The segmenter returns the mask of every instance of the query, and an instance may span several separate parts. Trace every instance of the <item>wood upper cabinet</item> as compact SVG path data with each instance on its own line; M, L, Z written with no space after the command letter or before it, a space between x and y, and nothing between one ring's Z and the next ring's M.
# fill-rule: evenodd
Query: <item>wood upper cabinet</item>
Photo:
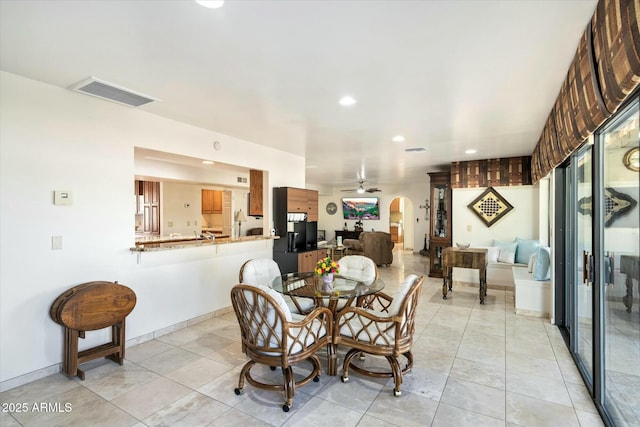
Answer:
M212 201L212 213L217 214L215 213L221 214L222 212L223 206L223 202L222 191L216 190L212 190L213 194Z
M318 191L314 190L306 190L307 196L307 221L318 221Z
M202 204L202 208L201 212L204 214L211 214L213 209L213 191L211 190L202 189L201 192Z
M307 196L307 190L303 189L293 188L289 187L287 190L287 212L307 212L307 207L308 203Z
M217 190L213 190L201 189L202 199L202 214L222 213L222 208L223 204L222 199L222 191Z
M307 221L318 221L318 191L294 188L287 188L287 212L298 212L307 214Z
M263 216L263 171L259 170L249 170L249 186L250 190L249 197L249 216Z

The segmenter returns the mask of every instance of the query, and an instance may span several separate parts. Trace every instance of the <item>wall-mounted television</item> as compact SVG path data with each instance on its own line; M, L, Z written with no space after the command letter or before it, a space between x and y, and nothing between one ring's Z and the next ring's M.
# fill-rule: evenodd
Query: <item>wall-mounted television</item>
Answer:
M380 220L379 198L375 197L349 197L342 200L343 215L344 219L361 220Z

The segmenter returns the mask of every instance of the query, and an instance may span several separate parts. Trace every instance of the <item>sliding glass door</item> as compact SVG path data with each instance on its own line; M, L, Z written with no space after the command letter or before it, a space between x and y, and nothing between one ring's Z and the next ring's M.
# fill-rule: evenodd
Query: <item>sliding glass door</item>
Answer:
M574 159L575 181L575 202L577 209L573 211L576 231L572 254L573 262L573 296L575 304L575 317L573 321L576 351L579 362L588 383L593 385L593 262L593 186L592 177L593 167L592 163L593 155L592 145L586 145Z
M557 322L565 334L572 354L587 386L607 425L622 426L640 426L640 277L640 146L640 113L637 98L593 136L592 140L574 153L566 163L556 171L556 199L561 208L557 210L556 229L560 234L556 239L556 248L566 248L564 255L556 259L556 283L561 285L556 294L558 301L556 306Z
M636 103L625 111L599 135L599 142L602 149L602 172L604 194L602 212L604 225L603 229L601 266L603 290L604 320L603 338L604 348L604 389L603 402L605 410L618 426L640 426L640 316L638 300L638 280L640 280L639 187L640 180L638 159L639 145L639 118L638 104Z

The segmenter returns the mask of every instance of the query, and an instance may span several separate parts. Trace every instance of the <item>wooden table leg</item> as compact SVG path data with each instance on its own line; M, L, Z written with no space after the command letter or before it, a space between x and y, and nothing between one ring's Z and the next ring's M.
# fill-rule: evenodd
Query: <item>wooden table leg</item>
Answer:
M449 268L444 266L443 271L443 285L442 287L443 299L447 299L448 290L452 290L452 286L450 282L449 272Z
M486 269L480 269L479 272L479 292L480 304L484 304L485 302L485 297L487 293L486 273Z
M626 294L623 298L623 302L626 308L626 311L630 313L632 311L633 301L633 280L630 275L631 274L627 274L626 277L625 283L626 287Z

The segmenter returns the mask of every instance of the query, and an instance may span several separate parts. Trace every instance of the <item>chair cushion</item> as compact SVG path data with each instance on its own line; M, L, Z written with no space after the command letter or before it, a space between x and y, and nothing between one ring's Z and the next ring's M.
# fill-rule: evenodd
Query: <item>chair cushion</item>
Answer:
M531 255L535 254L540 246L540 241L536 239L523 239L517 238L516 240L517 246L515 260L516 263L527 264L531 256Z
M342 257L339 261L340 269L340 276L356 279L368 283L372 282L376 277L376 266L372 259L365 256L357 255L350 255Z
M494 240L494 246L498 246L500 249L500 253L498 257L498 262L502 262L514 264L515 262L515 258L517 246L517 242L505 242Z
M276 304L283 312L285 316L285 321L292 321L292 314L284 299L283 295L271 288L267 286L256 284L252 284L250 283L246 285L254 286L262 290L271 296L274 300ZM268 317L270 324L274 324L275 315L275 311L271 306L268 310ZM248 299L251 303L255 304L252 296L256 294L251 293Z
M281 275L281 273L277 263L273 259L267 258L250 259L243 267L242 274L242 283L247 284L254 284L269 286L273 279Z
M364 318L366 325L359 319L355 313L349 313L344 316L349 318L348 322L341 323L340 330L340 335L344 337L349 337L359 341L365 342L378 345L393 345L395 338L395 329L393 321L385 322L372 322ZM387 314L368 309L360 309L379 317L392 317Z
M407 277L393 296L393 299L388 309L388 315L391 316L397 315L402 304L405 298L411 287L418 278L419 277L413 274Z

